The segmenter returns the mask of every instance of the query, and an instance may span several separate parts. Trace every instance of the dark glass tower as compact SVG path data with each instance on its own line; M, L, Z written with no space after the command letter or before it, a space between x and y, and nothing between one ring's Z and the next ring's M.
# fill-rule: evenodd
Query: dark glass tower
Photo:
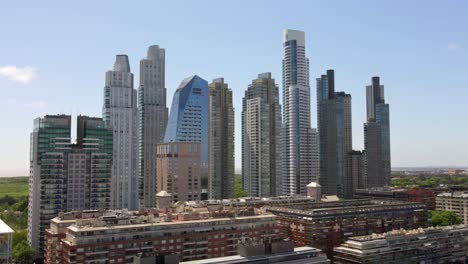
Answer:
M352 150L352 132L351 109L351 95L341 92L335 92L334 70L328 70L326 74L317 79L317 97L318 123L320 151L320 183L323 189L322 192L328 195L337 195L344 198L351 198L353 193L352 175L350 175L349 164L350 160L349 155Z
M385 103L384 86L380 84L380 77L372 77L372 84L366 87L367 101L367 123L364 124L365 146L365 170L367 181L367 187L381 187L386 185L390 185L391 163L390 136L389 105Z

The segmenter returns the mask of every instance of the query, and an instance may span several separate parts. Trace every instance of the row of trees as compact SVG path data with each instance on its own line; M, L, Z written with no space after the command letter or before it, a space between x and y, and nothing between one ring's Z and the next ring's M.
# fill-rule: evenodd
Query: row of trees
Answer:
M428 177L420 176L403 176L396 178L392 179L392 185L395 187L409 187L413 186L420 187L438 187L441 185L466 187L468 186L468 176L450 176L432 176Z

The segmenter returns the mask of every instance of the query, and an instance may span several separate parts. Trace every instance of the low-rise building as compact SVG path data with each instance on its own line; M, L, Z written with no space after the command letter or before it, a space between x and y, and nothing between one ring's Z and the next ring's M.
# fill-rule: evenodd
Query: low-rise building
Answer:
M0 219L0 263L8 263L6 264L12 263L12 255L13 249L12 251L13 246L12 239L14 232L11 228Z
M244 238L259 239L269 237L277 237L279 233L274 215L265 213L261 210L239 210L230 214L217 211L211 211L206 207L199 207L181 206L171 211L158 211L154 209L136 212L130 212L125 210L73 212L61 215L51 221L51 227L46 232L45 263L82 263L86 262L101 263L127 263L132 261L134 256L139 255L143 257L151 256L175 254L179 255L181 261L185 261L218 257L228 256L237 254L237 242Z
M436 200L436 210L444 210L451 211L455 213L460 216L463 220L463 224L468 225L468 192L454 192L450 193L441 193L437 195Z
M435 228L431 227L424 229L421 228L412 230L396 230L381 234L374 234L367 236L351 237L344 243L334 249L334 255L333 260L335 264L383 263L467 263L468 259L468 227L463 225L458 226L439 227Z
M396 200L422 203L426 204L429 210L434 210L436 206L436 202L435 202L437 194L443 192L439 189L431 188L420 188L417 187L413 188L379 188L359 189L355 190L354 198L359 199L377 199Z
M346 239L353 236L365 235L369 235L373 233L382 233L396 229L411 229L428 226L429 220L429 215L425 204L396 201L372 200L361 199L363 200L342 200L326 202L314 202L302 205L290 205L286 207L277 206L275 207L266 207L266 211L275 214L278 218L278 224L282 235L290 238L295 242L295 246L312 246L323 250L330 257L334 247L339 245Z

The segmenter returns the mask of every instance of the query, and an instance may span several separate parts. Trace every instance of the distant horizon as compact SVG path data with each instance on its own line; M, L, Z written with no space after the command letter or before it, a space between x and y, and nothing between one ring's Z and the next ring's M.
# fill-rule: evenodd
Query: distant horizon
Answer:
M468 169L468 166L451 166L447 165L435 166L430 165L432 166L401 166L391 167L392 171L395 171L399 169L466 169L464 170ZM29 177L29 175L0 175L0 178L5 178L24 177ZM241 174L242 170L241 172L242 169L236 168L235 170L235 174L237 175Z

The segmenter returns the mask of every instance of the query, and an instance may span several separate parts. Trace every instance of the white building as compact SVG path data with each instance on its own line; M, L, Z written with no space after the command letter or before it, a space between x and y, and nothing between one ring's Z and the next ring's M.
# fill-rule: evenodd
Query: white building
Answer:
M301 31L287 29L283 31L283 47L284 51L283 66L283 124L284 128L283 135L283 158L284 162L283 169L283 193L287 195L302 194L306 194L306 185L317 178L318 175L314 176L313 159L313 139L311 126L310 105L309 66L309 61L305 54L305 33Z
M468 192L456 192L450 193L441 193L437 195L436 200L436 210L444 210L453 212L462 218L464 225L468 225Z
M103 117L106 123L113 131L113 160L112 183L111 193L113 208L127 208L132 210L138 208L138 186L137 169L138 165L137 161L138 157L138 120L137 97L137 92L133 87L133 75L130 71L129 61L127 55L117 55L113 70L106 72L106 77L104 91Z
M11 228L0 219L0 263L4 263L8 264L12 263L12 251L13 246L12 239L14 232Z
M157 144L163 141L168 118L168 109L166 105L165 70L165 50L156 45L148 47L147 57L140 61L140 81L138 93L139 122L139 182L139 192L140 206L146 208L150 208L155 206L156 180L156 148Z

